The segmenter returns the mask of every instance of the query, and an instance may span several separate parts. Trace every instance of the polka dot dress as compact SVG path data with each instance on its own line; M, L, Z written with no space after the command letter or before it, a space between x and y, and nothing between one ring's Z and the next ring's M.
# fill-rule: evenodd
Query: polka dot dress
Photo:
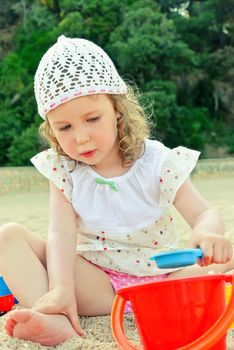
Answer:
M127 275L140 277L160 275L171 272L171 269L161 271L148 259L157 252L177 248L177 235L172 214L173 201L178 190L187 178L195 166L200 153L180 146L171 150L158 141L145 139L143 156L136 160L130 169L122 175L110 178L106 178L97 173L91 166L79 164L67 157L58 156L54 150L50 149L39 154L32 158L32 162L42 174L54 183L71 204L78 217L77 244L77 254L102 268L113 270Z

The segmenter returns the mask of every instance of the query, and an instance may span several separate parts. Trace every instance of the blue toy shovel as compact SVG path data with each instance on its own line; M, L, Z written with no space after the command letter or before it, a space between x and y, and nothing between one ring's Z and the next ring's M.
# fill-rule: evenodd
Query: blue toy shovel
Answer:
M197 259L202 258L203 254L202 250L199 248L195 248L197 249L189 249L170 251L159 253L154 255L150 257L150 260L154 260L159 268L164 269L183 267L195 264L197 260Z

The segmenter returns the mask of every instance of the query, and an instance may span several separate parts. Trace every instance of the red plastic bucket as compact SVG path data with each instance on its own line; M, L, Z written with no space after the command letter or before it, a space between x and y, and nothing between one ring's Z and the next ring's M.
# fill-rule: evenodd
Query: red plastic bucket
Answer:
M162 281L132 286L118 290L116 296L113 306L112 313L112 329L114 337L123 350L138 349L131 345L124 333L123 324L123 312L126 301L130 301L131 303L139 334L144 350L173 350L177 349L204 350L208 349L217 350L222 350L226 349L226 331L231 324L234 318L234 295L232 294L230 301L226 308L225 301L225 282L232 282L232 276L224 275L210 275L196 277Z

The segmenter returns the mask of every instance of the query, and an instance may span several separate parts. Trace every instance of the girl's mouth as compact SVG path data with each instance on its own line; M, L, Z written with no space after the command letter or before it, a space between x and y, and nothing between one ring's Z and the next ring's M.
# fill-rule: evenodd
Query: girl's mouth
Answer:
M89 150L91 151L84 152L80 154L82 157L88 158L93 156L96 152L96 150Z

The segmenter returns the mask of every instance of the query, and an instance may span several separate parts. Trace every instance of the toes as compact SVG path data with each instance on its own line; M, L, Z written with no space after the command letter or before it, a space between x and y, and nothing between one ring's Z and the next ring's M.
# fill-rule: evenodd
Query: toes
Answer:
M5 327L7 335L13 337L13 328L11 329L6 329Z
M6 332L9 336L13 336L13 330L17 322L10 317L7 317L6 322L4 327L6 331Z
M17 323L24 323L29 321L33 316L33 311L28 309L23 309L19 310L16 310L11 313L11 318Z

